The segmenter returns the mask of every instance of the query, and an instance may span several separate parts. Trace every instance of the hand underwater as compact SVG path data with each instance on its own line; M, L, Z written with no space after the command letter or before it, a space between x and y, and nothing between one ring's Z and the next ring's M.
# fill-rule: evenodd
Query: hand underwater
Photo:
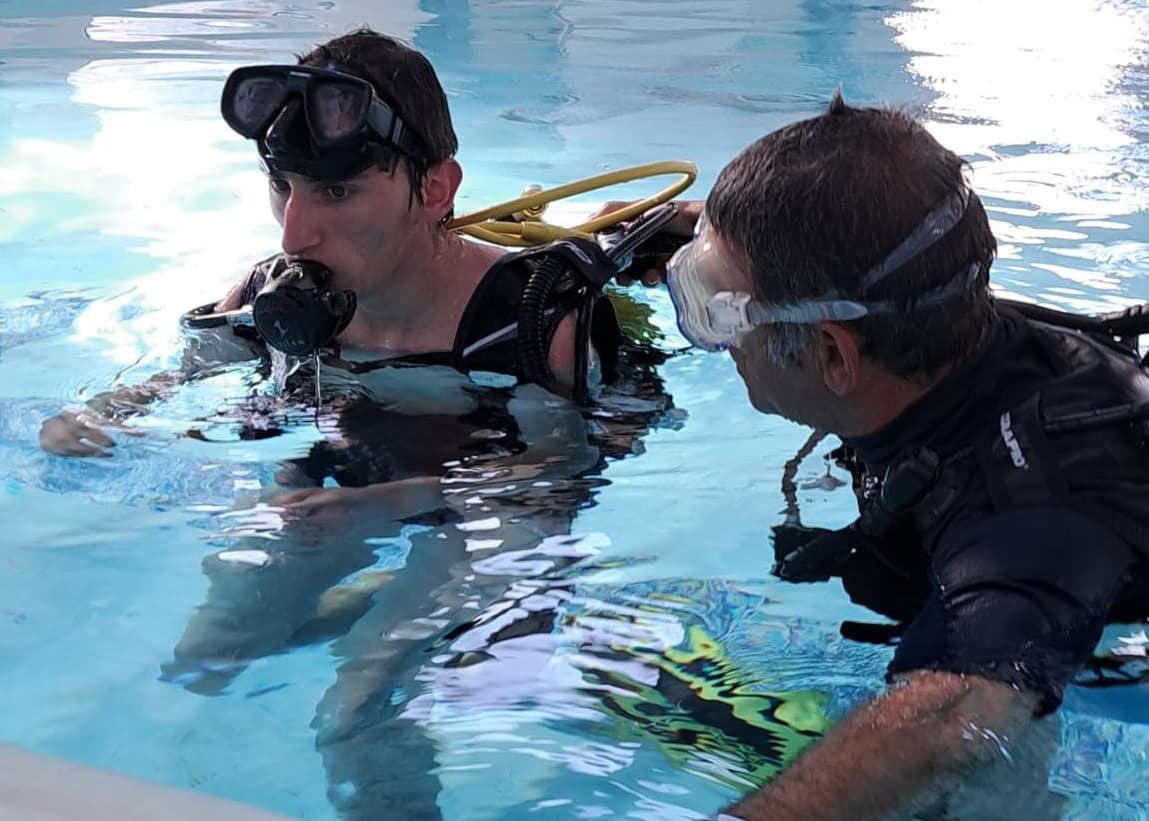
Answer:
M394 521L426 513L442 507L444 502L438 477L418 477L402 480L359 487L309 488L292 492L278 498L274 504L282 508L285 521L296 521L305 519L311 522L342 526L361 525L366 521Z
M106 431L110 429L130 435L141 436L143 432L125 427L88 410L80 411L65 410L43 422L40 431L39 438L41 449L56 455L88 457L110 457L116 443Z

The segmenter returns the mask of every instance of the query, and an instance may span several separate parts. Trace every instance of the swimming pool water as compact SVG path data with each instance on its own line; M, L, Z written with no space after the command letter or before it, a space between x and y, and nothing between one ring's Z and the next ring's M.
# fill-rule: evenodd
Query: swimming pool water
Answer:
M0 673L5 699L0 738L54 754L267 807L303 819L334 819L341 778L317 750L312 720L350 646L371 642L369 619L339 640L312 643L254 662L214 698L160 679L160 669L207 589L200 560L230 544L228 511L271 484L276 463L318 438L306 424L270 440L188 438L250 379L241 368L182 391L136 423L147 435L122 439L113 460L65 461L41 454L35 442L40 419L119 380L136 381L178 360L177 315L218 295L278 241L252 151L217 118L221 80L238 63L274 62L363 22L410 40L432 58L450 95L465 173L460 211L516 195L525 183L549 185L653 159L693 159L702 174L690 193L702 197L722 165L748 142L789 121L818 112L839 84L850 102L906 105L967 160L1000 242L993 280L1003 292L1070 309L1105 310L1149 299L1147 5L1141 0L1049 6L1025 0L838 1L449 0L221 0L151 4L0 1L0 304ZM568 529L517 554L495 554L483 568L507 583L518 610L555 618L555 627L504 641L498 659L472 663L466 635L432 658L407 664L375 710L404 707L372 765L399 780L406 766L438 783L436 802L445 818L690 818L708 814L746 788L762 757L726 729L713 744L682 745L675 728L698 725L700 710L675 702L676 659L698 649L753 692L805 694L831 717L880 687L887 649L845 643L836 632L842 618L869 619L833 585L785 586L770 577L769 527L782 521L781 470L808 432L750 410L732 363L722 355L675 355L658 369L676 410L642 438L642 454L608 464ZM1121 692L1071 690L1051 785L1069 797L1066 818L1140 818L1149 804L1144 778L1149 695L1129 687ZM798 469L803 522L834 527L850 520L849 488L824 482L823 444ZM411 557L435 532L406 533L377 542L379 596L400 595ZM652 308L667 351L681 347L665 292L634 294ZM650 192L650 183L587 197L557 212L576 220L603 199ZM660 669L643 652L671 659Z

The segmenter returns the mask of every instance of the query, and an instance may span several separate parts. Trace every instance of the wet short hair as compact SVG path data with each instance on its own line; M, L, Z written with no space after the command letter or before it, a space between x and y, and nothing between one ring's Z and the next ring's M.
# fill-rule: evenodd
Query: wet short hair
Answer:
M399 159L407 165L413 194L422 201L422 182L427 169L439 161L454 156L458 149L458 140L454 130L446 94L430 61L418 50L398 39L364 27L335 38L298 57L299 65L334 67L369 81L378 96L395 110L407 128L416 134L421 151L419 157L409 157L393 147L383 147L380 152L380 167L390 170Z
M925 216L966 186L964 160L937 142L920 123L905 112L888 108L858 108L847 105L838 91L824 114L789 125L754 142L724 168L705 205L713 229L748 263L753 274L756 298L772 305L830 296L859 300L863 275L906 239ZM845 323L859 335L864 356L903 378L931 377L943 368L961 361L976 349L993 311L987 279L997 246L980 199L971 191L963 217L942 238L868 289L866 301L895 301L900 310ZM768 327L769 356L777 365L792 366L813 338L814 326L779 324ZM909 310L915 297L967 274L975 262L979 267L972 287L936 305Z

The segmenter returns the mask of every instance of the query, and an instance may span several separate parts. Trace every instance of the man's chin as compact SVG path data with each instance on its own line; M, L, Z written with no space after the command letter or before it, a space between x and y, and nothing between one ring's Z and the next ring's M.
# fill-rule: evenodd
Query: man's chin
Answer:
M779 417L793 423L801 425L809 425L809 423L784 410L775 404L761 397L755 397L751 394L748 394L749 401L753 408L760 413Z
M752 392L748 390L747 396L752 407L757 411L763 414L772 415L782 415L780 411L775 405L764 398L755 396Z

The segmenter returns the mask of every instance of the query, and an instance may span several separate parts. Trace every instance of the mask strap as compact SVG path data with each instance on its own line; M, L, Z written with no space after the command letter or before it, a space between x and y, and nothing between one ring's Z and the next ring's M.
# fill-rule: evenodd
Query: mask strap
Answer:
M981 263L974 262L943 284L907 300L865 301L864 294L876 283L928 249L955 227L965 214L971 190L963 183L960 189L927 214L915 229L881 262L863 276L860 291L863 296L862 300L855 300L830 297L779 305L768 305L751 299L749 295L721 292L712 297L708 309L712 319L719 318L728 326L739 322L753 326L768 324L811 324L827 321L849 321L872 315L891 313L899 310L913 311L939 304L975 287L981 274ZM695 239L696 243L706 214L704 210L696 226Z
M967 207L970 189L963 183L959 190L949 197L940 205L928 213L906 239L902 242L882 261L872 268L863 276L859 292L864 296L872 286L916 257L922 254L955 227L962 218Z
M964 271L947 282L903 303L892 301L873 302L842 299L813 300L781 305L766 305L759 302L745 301L745 314L751 325L773 324L813 324L826 321L850 321L873 315L893 313L899 310L911 312L942 303L962 293L973 290L981 274L981 263L974 262Z

